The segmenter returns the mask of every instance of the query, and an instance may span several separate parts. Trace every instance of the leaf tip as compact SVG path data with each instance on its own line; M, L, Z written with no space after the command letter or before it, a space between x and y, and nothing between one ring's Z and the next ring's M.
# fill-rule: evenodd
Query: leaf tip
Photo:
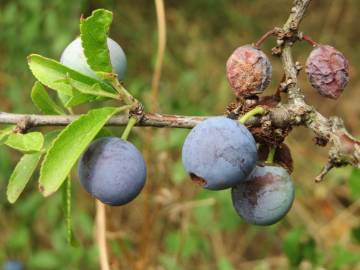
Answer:
M6 196L7 194L7 199L9 203L14 204L16 202L17 198L17 197L10 196L12 195L8 192L7 193Z

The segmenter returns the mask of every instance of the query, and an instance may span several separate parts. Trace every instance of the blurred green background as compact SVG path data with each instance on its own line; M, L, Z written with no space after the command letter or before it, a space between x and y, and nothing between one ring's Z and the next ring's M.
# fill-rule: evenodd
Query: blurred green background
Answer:
M244 224L232 208L229 191L213 192L201 190L190 182L182 167L180 152L187 130L136 128L129 139L145 151L149 172L147 188L133 203L122 207L108 209L108 240L112 269L152 269L156 270L207 269L231 270L236 269L360 269L360 172L349 168L333 170L322 184L315 184L313 180L327 159L326 148L314 147L311 132L301 127L293 131L286 141L291 148L295 165L293 177L297 188L296 200L287 217L277 224L269 227L257 227ZM237 46L256 41L262 34L275 26L281 26L287 18L292 0L165 0L167 31L167 44L158 100L159 112L195 115L220 115L233 99L224 71L227 58ZM0 111L28 113L37 112L30 102L30 91L34 79L27 67L26 56L31 53L38 53L58 60L64 47L79 34L78 23L81 14L89 15L92 10L100 7L113 10L114 18L110 36L124 48L128 59L128 67L125 82L127 88L149 108L151 81L157 51L157 26L154 2L149 0L97 0L68 1L58 0L0 0ZM27 269L98 269L97 250L93 239L94 201L80 187L76 178L73 187L73 224L78 247L68 247L61 201L61 191L45 200L37 191L36 176L14 206L6 201L5 192L8 178L20 155L2 146L0 154L0 268L6 260L15 259L23 262ZM360 13L360 1L354 0L332 1L318 0L312 3L300 29L319 42L333 45L345 54L350 61L351 81L338 102L322 98L307 83L304 71L300 75L300 83L306 95L306 100L326 116L338 115L344 118L351 133L359 135L360 100L357 96L360 85L359 73L360 61L360 29L357 24ZM274 70L272 82L265 95L275 90L282 76L281 64L279 58L271 57ZM303 64L312 48L306 43L297 43L294 49L295 58ZM264 44L263 49L268 55L275 42L272 38ZM145 133L150 137L150 143L144 146ZM79 113L86 111L84 106L74 110ZM120 134L121 130L114 128L114 132Z

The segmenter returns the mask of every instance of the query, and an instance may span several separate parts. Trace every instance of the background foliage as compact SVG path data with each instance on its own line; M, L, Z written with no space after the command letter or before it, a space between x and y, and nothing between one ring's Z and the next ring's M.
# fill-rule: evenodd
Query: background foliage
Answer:
M285 220L271 227L255 227L244 224L232 209L229 191L215 192L204 191L190 183L182 167L180 152L181 146L188 130L150 129L150 143L144 145L145 129L136 128L130 139L144 151L149 169L148 184L141 196L128 206L108 209L110 258L115 269L281 269L360 269L360 172L347 168L332 171L323 184L314 184L313 179L326 161L326 149L314 148L310 131L302 128L295 130L287 139L295 161L294 179L296 183L297 193L295 204ZM80 1L0 0L0 107L2 111L29 113L36 112L30 101L30 90L34 80L26 64L26 56L31 53L38 53L58 60L64 47L79 34L78 21L81 14L89 15L93 9L101 7L114 11L114 19L110 36L122 45L128 57L128 68L125 81L127 88L149 108L151 78L156 57L157 31L155 10L153 1L84 0ZM227 83L224 70L226 59L237 46L252 42L271 27L282 24L288 15L291 0L257 1L214 0L180 1L165 1L168 39L158 101L160 112L199 115L221 114L233 97ZM78 247L69 247L66 242L65 224L61 207L61 192L45 200L37 191L35 178L14 206L6 202L5 189L10 174L20 155L2 147L0 155L0 264L9 259L19 259L30 269L97 269L97 251L93 239L94 202L80 187L75 176L73 188L73 224ZM319 0L312 3L301 29L319 42L333 45L345 54L350 61L351 81L339 101L325 100L312 90L302 71L300 81L309 103L317 107L319 111L328 116L336 114L344 118L350 131L360 135L359 119L360 109L357 91L360 86L359 74L360 60L360 30L357 19L360 15L360 2L355 0L331 1ZM272 83L265 93L273 92L282 76L280 60L272 56L274 71ZM312 48L302 42L295 47L295 55L302 64ZM264 44L264 50L269 54L274 41ZM76 109L76 113L85 112L84 106ZM112 129L118 135L121 129Z

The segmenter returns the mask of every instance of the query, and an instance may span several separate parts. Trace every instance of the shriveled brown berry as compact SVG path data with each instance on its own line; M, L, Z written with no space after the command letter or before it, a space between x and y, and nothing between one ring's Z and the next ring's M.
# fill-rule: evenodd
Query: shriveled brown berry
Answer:
M238 47L232 54L227 61L226 67L228 80L233 91L237 97L255 95L261 93L269 85L272 72L272 67L270 62L266 55L259 49L251 45L243 45L245 46Z
M306 65L306 71L309 80L311 84L321 95L329 98L336 99L340 96L347 84L349 80L349 68L348 61L342 53L337 50L333 47L328 45L319 45L313 50L307 60Z

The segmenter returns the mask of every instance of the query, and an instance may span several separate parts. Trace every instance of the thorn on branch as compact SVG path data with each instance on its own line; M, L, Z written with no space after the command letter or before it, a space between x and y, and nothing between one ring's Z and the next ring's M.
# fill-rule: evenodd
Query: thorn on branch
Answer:
M333 163L331 162L333 161L329 161L323 168L318 176L316 176L315 181L316 182L318 183L322 181L326 175L327 174L328 174L331 169L335 167Z

